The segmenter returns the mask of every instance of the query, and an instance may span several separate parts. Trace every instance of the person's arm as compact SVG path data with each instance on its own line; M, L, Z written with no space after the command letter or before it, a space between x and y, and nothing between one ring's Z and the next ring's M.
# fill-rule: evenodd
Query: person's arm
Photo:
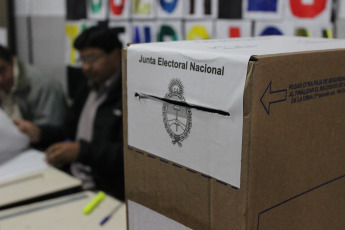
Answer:
M35 147L42 149L44 149L53 143L63 140L64 136L64 128L59 126L39 126L29 121L24 120L20 119L13 119L13 121L19 130L23 133L28 136L29 139L31 144Z
M93 143L89 143L85 141L81 141L77 142L62 142L56 143L52 145L45 151L47 158L46 158L48 163L55 165L70 163L77 161L84 164L88 165L94 169L101 171L110 171L118 165L123 163L123 158L122 147L121 143L104 143L100 145Z
M30 143L35 144L39 142L40 142L41 136L41 131L39 127L31 122L25 120L19 119L13 119L14 124L17 126L18 130L25 134L29 139Z
M67 141L69 142L64 141L66 142L62 142L56 143L48 147L45 152L46 156L46 161L50 164L55 165L68 164L76 161L79 152L79 148L80 148L79 142L73 142Z

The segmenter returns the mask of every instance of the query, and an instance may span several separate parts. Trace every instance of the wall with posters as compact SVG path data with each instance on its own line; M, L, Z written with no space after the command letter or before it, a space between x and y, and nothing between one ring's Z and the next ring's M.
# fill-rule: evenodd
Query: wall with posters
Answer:
M274 35L325 37L331 38L335 36L335 10L337 8L339 17L344 17L344 1L322 0L234 0L230 1L222 0L100 0L85 0L85 11L84 18L66 21L66 28L74 27L74 32L66 29L66 37L72 42L77 35L76 30L80 31L90 25L99 21L107 21L111 27L118 27L122 29L121 38L124 44L131 43L153 42L177 40L205 39L214 38L242 37ZM66 60L66 64L75 65L78 58L76 52L70 47L65 47L70 53Z
M67 66L66 76L61 77L65 85L75 84L70 75L78 75L79 61L78 53L72 46L75 39L85 28L100 23L105 23L110 27L116 27L120 31L120 38L124 44L130 43L155 42L194 39L224 38L233 37L246 37L272 35L327 37L336 37L345 38L345 1L341 0L211 0L64 0L15 0L20 5L25 5L29 12L25 16L21 15L18 19L27 18L26 23L31 23L28 27L23 24L21 28L32 28L28 33L33 41L29 51L32 64L41 65L43 61L45 68L56 68L56 66ZM38 58L53 54L57 55L55 59L47 63L48 59ZM25 44L25 40L19 44ZM65 83L66 79L71 82ZM51 47L55 45L56 49Z

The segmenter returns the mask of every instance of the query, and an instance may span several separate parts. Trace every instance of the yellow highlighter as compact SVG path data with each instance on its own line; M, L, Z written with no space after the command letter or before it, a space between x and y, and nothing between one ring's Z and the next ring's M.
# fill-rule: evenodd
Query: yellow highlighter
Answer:
M86 205L85 205L83 209L83 213L87 215L87 214L91 213L96 206L105 198L106 194L104 192L100 191L101 192L98 192L96 196Z

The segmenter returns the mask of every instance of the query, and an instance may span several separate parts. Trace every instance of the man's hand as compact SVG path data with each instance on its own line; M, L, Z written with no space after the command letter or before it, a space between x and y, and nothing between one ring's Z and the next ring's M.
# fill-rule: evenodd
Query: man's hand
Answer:
M38 143L40 140L41 136L41 132L40 128L31 122L25 120L17 119L13 119L14 124L16 125L19 130L28 136L31 143Z
M80 147L79 142L61 142L59 143L51 145L46 151L45 151L47 164L48 163L54 165L65 164L74 162L77 158L79 153Z

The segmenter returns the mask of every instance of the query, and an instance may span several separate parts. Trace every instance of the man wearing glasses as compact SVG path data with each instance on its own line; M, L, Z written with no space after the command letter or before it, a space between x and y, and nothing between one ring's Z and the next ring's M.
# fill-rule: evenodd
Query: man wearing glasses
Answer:
M47 162L54 165L60 165L71 164L71 174L82 180L84 189L93 189L102 190L119 199L124 200L123 150L122 122L121 57L122 44L118 38L117 31L103 26L95 26L84 31L74 42L74 46L80 53L83 71L88 83L79 88L68 114L64 126L37 126L23 120L16 120L17 127L29 136L31 142L49 147L45 150Z

